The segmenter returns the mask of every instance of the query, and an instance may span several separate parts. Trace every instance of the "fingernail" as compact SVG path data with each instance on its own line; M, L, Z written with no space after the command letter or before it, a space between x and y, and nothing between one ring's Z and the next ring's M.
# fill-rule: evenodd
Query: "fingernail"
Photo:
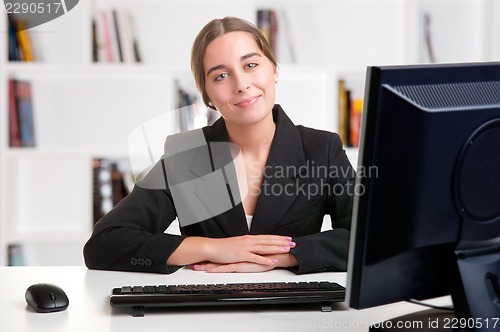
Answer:
M283 247L283 249L287 251L290 250L290 247Z
M272 261L273 263L277 263L279 261L277 259L273 259Z
M286 242L287 241L291 241L293 239L290 237L285 237Z
M295 242L291 242L289 243L290 247L292 247L296 246L296 243Z

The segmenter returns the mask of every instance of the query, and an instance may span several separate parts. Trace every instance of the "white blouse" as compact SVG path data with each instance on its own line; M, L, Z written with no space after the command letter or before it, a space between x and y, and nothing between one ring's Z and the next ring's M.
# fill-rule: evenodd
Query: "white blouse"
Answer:
M245 215L249 231L250 231L252 221L253 217L253 215Z

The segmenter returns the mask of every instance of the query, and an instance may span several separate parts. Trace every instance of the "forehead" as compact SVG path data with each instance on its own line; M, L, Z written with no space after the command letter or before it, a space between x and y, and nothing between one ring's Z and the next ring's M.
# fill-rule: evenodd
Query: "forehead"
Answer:
M251 52L255 52L261 54L263 53L260 48L255 38L251 33L243 31L233 31L219 36L209 43L206 48L203 59L204 67L206 68L211 65L218 65L233 61L239 61L240 57Z

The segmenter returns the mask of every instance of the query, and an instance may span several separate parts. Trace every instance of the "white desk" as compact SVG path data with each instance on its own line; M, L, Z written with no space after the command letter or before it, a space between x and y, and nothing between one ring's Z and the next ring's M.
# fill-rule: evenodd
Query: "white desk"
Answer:
M0 267L1 292L0 299L0 331L17 332L41 331L54 332L83 331L87 332L116 331L124 332L159 331L163 332L178 331L218 331L277 331L289 332L320 331L336 329L340 331L368 331L369 324L411 312L424 309L416 305L402 303L358 311L349 309L344 303L335 304L333 312L327 313L308 308L284 310L245 308L238 308L229 310L215 309L189 312L185 310L173 312L166 310L146 311L145 317L132 317L132 311L112 309L109 304L109 298L112 288L127 285L204 283L211 283L275 281L299 281L322 280L335 281L345 286L345 273L326 273L297 276L287 271L282 270L251 274L211 274L183 269L171 275L117 272L88 270L84 267ZM69 297L70 304L66 311L46 314L36 313L27 307L24 297L25 290L32 284L41 282L53 283L63 288Z

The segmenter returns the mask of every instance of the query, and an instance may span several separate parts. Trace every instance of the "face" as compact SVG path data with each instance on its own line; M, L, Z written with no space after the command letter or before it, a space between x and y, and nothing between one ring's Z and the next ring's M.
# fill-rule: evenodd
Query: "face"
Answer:
M203 61L205 76L205 89L210 100L225 119L227 124L242 125L249 125L272 119L272 111L275 101L275 84L277 77L277 70L270 60L264 55L254 38L249 32L237 31L224 34L216 38L207 46Z

